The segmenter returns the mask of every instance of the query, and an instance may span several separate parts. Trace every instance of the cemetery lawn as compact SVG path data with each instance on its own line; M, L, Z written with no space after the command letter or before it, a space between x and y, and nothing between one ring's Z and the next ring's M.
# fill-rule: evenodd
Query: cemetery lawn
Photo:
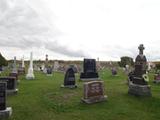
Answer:
M12 116L8 120L90 120L148 120L160 120L160 85L156 85L152 83L153 77L152 73L150 76L150 82L152 93L152 97L139 97L128 95L128 87L126 83L127 76L120 70L118 76L111 76L111 72L108 70L104 70L99 73L101 78L105 84L105 92L108 97L108 101L94 104L90 105L85 104L80 101L83 96L83 82L79 81L79 75L77 75L77 82L78 88L74 89L60 88L61 84L63 84L64 74L62 73L54 73L52 77L46 75L40 72L35 72L36 80L25 80L25 76L20 76L19 79L21 80L18 86L19 90L18 94L13 96L8 96L7 101L7 106L11 106L13 110Z

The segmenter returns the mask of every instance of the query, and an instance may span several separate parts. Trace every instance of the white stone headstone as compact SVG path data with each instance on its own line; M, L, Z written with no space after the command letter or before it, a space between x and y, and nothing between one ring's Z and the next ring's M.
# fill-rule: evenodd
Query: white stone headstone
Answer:
M34 79L35 77L33 71L33 57L32 59L33 55L31 51L30 58L30 64L28 70L28 74L26 75L26 79L31 80L29 79Z

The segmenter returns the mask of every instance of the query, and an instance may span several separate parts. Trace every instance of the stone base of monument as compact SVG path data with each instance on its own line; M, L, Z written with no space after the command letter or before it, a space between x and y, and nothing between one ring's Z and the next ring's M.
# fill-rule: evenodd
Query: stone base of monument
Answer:
M26 78L27 80L31 80L35 79L34 75L27 75Z
M80 78L80 81L86 82L93 81L97 81L98 80L99 82L100 78Z
M95 103L102 102L107 100L107 96L106 95L104 96L99 96L86 99L84 98L80 99L82 100L82 102L89 104Z
M7 95L14 95L18 93L18 89L14 89L16 90L7 90Z
M151 91L151 89L149 85L139 85L131 83L129 83L129 89L128 93L136 96L152 96Z
M12 112L12 108L11 107L7 107L6 110L0 110L0 119L5 119L11 116Z
M61 85L61 88L77 88L77 85Z

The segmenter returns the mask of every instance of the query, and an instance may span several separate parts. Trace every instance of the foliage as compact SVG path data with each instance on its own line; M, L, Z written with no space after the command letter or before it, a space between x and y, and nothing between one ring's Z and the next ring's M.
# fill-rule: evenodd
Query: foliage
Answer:
M8 64L7 60L3 57L1 53L0 54L0 66L7 66Z
M121 56L121 61L119 63L120 68L121 67L125 67L127 65L133 66L134 65L133 58L127 56L123 56L122 58Z

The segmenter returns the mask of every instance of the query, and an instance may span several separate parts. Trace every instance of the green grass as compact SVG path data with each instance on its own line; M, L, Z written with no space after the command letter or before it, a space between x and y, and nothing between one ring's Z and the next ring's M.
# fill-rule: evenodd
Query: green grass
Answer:
M77 74L77 80L78 88L74 89L60 88L61 84L63 84L64 74L62 73L54 73L52 77L46 76L45 74L38 72L35 73L36 79L34 80L25 80L25 76L20 76L20 84L18 85L19 91L17 95L8 97L7 105L13 107L13 113L9 120L90 120L117 120L115 119L122 120L160 120L160 86L154 84L150 81L152 93L152 97L138 97L132 96L127 94L128 90L128 87L126 83L127 76L120 70L118 76L112 76L109 70L104 70L99 73L101 78L105 84L105 92L108 97L108 101L94 104L90 105L84 104L80 101L83 95L83 83L78 80L79 76ZM150 75L151 79L153 79L153 75Z

